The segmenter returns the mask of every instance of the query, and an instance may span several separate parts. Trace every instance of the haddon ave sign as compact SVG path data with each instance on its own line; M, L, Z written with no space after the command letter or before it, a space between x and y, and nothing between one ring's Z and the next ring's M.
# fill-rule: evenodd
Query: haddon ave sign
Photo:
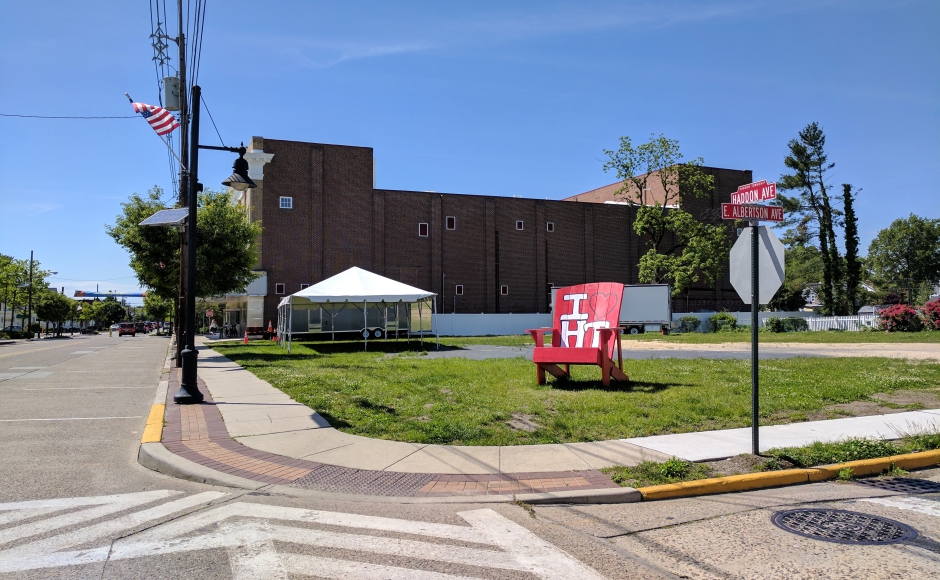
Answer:
M731 194L731 204L737 204L756 203L776 199L776 183L767 183L766 179L741 186L739 186L736 192Z

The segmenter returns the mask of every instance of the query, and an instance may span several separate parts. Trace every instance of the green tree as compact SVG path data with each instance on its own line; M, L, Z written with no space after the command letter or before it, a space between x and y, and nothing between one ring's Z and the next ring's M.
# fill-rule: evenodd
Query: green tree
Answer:
M875 279L883 284L895 287L908 289L910 302L914 303L914 289L922 293L929 293L929 287L940 282L940 219L927 219L912 214L906 219L897 219L878 233L869 246L868 255Z
M824 312L828 314L843 314L846 310L842 280L842 265L834 229L837 212L833 209L827 189L827 172L836 165L830 162L825 151L825 135L818 123L813 122L800 131L797 138L788 143L789 154L784 158L784 165L793 172L781 175L779 185L782 190L798 192L792 197L781 195L781 202L789 217L784 223L800 227L817 237L823 266L823 279L820 294Z
M25 311L30 294L35 298L46 291L47 285L46 281L49 271L41 269L39 261L33 260L32 282L30 285L30 262L27 258L22 260L7 256L0 259L0 299L10 311L11 326L16 325L15 318L17 308L22 311L24 329L26 328Z
M162 324L169 315L173 306L172 301L154 294L148 293L144 296L143 310L150 319L159 323L157 327L157 335L161 333Z
M850 184L843 184L844 231L846 252L845 257L845 293L847 306L851 308L849 314L857 313L859 306L858 294L862 273L862 262L858 254L859 239L857 227L857 217L854 210L854 199L857 194Z
M108 296L103 300L98 302L96 323L97 321L100 329L115 323L125 320L127 313L124 305L120 303L112 296Z
M644 237L649 248L639 261L639 280L649 283L671 282L674 296L689 290L692 284L703 278L712 284L718 277L726 260L727 240L725 226L702 222L680 208L682 198L706 197L714 190L714 177L702 171L702 158L684 162L678 141L661 136L651 136L650 142L634 147L629 136L621 137L619 150L604 150L608 158L603 167L605 172L613 170L624 183L617 195L638 206L633 228L637 234Z
M56 336L61 336L62 323L75 317L75 302L68 297L57 292L47 290L39 295L35 302L37 317L41 320L54 323L56 330Z
M243 291L255 276L251 271L258 258L257 238L260 233L260 222L250 223L244 210L232 203L230 194L207 190L199 194L197 225L196 296L216 296ZM144 198L135 193L122 206L122 213L117 216L114 225L105 225L107 233L130 253L131 259L130 265L137 275L139 282L148 289L148 293L173 301L178 294L179 268L179 237L173 229L162 227L140 226L139 223L163 207L161 188L155 185Z

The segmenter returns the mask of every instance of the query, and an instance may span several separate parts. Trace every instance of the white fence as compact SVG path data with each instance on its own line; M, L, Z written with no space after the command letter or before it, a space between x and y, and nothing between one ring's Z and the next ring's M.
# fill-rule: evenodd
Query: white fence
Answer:
M846 316L834 316L806 318L809 325L809 330L813 331L832 330L856 331L864 327L877 327L878 323L876 314L867 314L866 315Z
M433 319L433 328L439 336L474 336L522 334L528 329L552 326L552 317L551 313L543 314L484 314L434 314Z

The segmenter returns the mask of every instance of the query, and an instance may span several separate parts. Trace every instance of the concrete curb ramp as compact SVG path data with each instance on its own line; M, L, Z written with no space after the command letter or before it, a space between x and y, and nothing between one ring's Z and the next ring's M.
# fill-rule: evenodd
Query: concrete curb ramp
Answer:
M795 469L713 478L694 481L637 488L644 501L717 494L824 481L836 478L841 470L847 468L852 469L853 476L863 476L883 473L893 466L904 469L914 469L934 466L940 463L940 450L907 454L882 458L862 460L803 469Z

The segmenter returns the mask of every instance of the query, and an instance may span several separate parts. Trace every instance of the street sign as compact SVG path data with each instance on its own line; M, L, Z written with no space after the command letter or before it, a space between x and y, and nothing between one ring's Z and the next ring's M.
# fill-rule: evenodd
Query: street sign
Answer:
M758 258L758 294L759 304L767 304L782 284L785 272L784 261L784 247L771 230L765 226L760 226ZM730 254L730 281L744 303L751 304L751 246L752 226L744 229L732 248Z
M770 206L742 205L731 203L722 203L722 219L747 220L755 220L781 222L783 221L783 208L779 206Z
M736 192L731 194L731 203L736 204L753 203L776 199L776 184L763 180L761 181L739 186Z
M207 309L206 312L206 317L210 318L213 317L214 313L212 309Z

